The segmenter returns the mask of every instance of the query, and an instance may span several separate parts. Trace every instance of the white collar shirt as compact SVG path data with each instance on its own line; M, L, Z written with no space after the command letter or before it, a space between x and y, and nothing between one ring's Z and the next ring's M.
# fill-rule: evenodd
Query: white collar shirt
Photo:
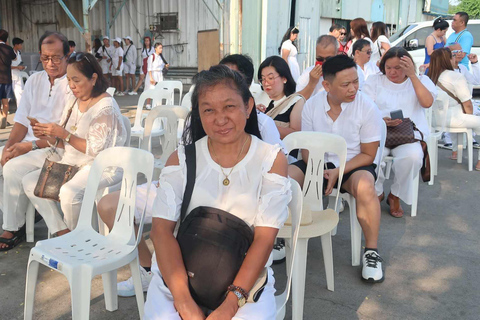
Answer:
M328 93L324 91L310 98L305 105L302 114L302 131L309 131L322 132L334 134L341 136L346 140L347 146L347 156L346 160L349 161L356 156L361 153L361 143L368 143L380 141L382 120L378 109L374 102L364 93L358 92L354 100L349 103L341 103L342 112L334 122L327 112L331 109L327 97ZM325 161L331 162L338 167L339 163L338 156L332 153L327 153Z
M308 85L310 77L310 73L313 69L315 66L313 65L304 70L304 71L298 79L297 82L296 88L296 92L302 91L302 90ZM322 86L323 79L324 81L323 76L322 76L316 86L311 96L311 97L319 92L324 91L323 84Z
M51 86L48 75L46 71L41 71L31 75L25 85L21 101L15 114L14 121L29 129L23 141L32 141L37 139L33 134L32 128L26 116L35 118L42 123L59 123L64 108L71 106L66 106L66 102L74 96L70 89L66 75L60 78L55 79L53 86Z

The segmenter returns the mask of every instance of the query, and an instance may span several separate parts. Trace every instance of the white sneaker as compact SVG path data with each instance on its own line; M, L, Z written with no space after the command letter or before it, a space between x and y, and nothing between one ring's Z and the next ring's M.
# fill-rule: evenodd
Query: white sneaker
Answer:
M273 253L273 264L277 264L281 263L285 260L286 256L285 249L285 244L284 239L278 239L276 243L275 243L272 251Z
M118 296L124 297L128 297L135 296L135 292L133 280L133 277L131 277L125 281L118 283L117 284L117 290ZM153 275L151 271L146 271L141 265L140 267L140 274L142 285L143 290L145 293L148 289L150 282L152 279Z
M147 110L151 110L152 108L151 104L147 104L146 107Z
M384 282L384 275L382 267L383 263L383 260L378 253L372 250L369 250L364 253L363 258L362 278L366 281L372 283Z
M124 96L126 95L122 92L118 92L117 95L118 96Z
M138 95L138 93L133 91L130 91L129 93L128 91L128 95L132 96L133 95Z

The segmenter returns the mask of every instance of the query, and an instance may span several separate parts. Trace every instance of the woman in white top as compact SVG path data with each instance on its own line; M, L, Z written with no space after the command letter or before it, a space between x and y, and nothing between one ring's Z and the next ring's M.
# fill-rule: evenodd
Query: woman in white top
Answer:
M200 206L209 206L227 211L241 219L254 230L254 239L232 284L248 293L263 269L268 268L268 282L258 301L239 307L239 298L230 290L224 301L209 317L217 319L274 319L276 314L274 280L269 261L275 237L288 216L287 207L291 197L290 184L287 178L287 161L279 146L270 145L260 140L256 121L251 121L254 110L254 102L243 76L220 64L198 74L192 100L192 110L184 138L184 144L194 142L196 149L196 173L195 184L187 213ZM149 287L145 307L145 319L205 319L205 313L192 297L189 290L187 274L179 245L175 236L175 228L180 215L180 209L185 188L186 168L184 147L180 146L170 157L160 176L160 185L153 207L153 223L151 236L155 249L152 270L154 275Z
M163 69L166 68L168 69L169 65L165 63L164 59L162 55L163 47L162 43L158 42L154 46L154 53L148 57L147 66L148 64L147 70L148 72L146 78L145 86L145 90L147 90L155 87L156 83L163 81Z
M371 60L375 65L382 57L391 47L390 42L387 37L387 27L384 23L379 21L372 24L371 30L370 31L371 35L371 39L376 49L372 48L372 53Z
M279 47L279 53L282 57L287 63L290 69L293 78L296 82L300 75L300 70L297 58L298 51L294 41L297 39L300 30L296 27L290 27L285 34L282 40L281 47Z
M301 116L305 100L303 96L295 92L296 84L293 79L287 64L283 59L277 56L271 56L264 60L260 66L258 72L258 77L259 81L262 85L262 89L266 92L271 100L268 106L260 104L256 105L258 110L267 114L274 120L280 133L281 139L293 132L301 130Z
M473 115L472 95L466 79L464 75L454 71L452 64L452 52L447 48L441 48L434 51L431 56L429 71L428 75L436 85L442 85L461 102L461 104L455 99L449 96L449 105L447 113L447 126L452 127L471 128L478 136L480 133L480 117ZM475 169L480 171L480 150L479 153L479 158ZM453 151L452 157L456 158L457 152Z
M12 60L11 71L12 69L12 85L17 107L19 106L24 87L23 78L20 73L25 70L26 66L23 65L21 54L21 50L23 50L23 40L19 38L13 38L12 41L13 48L16 55L17 56L15 60Z
M151 44L151 38L147 36L145 37L144 38L144 43L143 48L141 52L142 64L141 72L140 72L138 81L133 91L129 92L129 95L135 95L139 94L137 92L140 87L144 81L145 77L148 72L147 70L148 68L147 64L148 58L151 54L153 54L155 50Z
M376 103L387 126L396 126L403 121L399 119L391 120L390 111L402 110L404 118L409 118L423 134L425 138L429 134L429 130L424 110L432 105L436 96L436 87L427 76L417 76L412 58L405 49L395 47L386 52L379 65L381 74L370 76L364 85L362 91L371 97ZM392 167L395 173L391 190L386 202L390 204L390 214L395 217L403 217L403 210L400 205L400 198L407 204L412 204L412 192L411 187L413 178L418 175L423 161L423 151L419 142L415 142L398 146L392 149L385 148L384 156L391 155L395 158ZM379 170L378 179L376 185L377 193L382 201L384 197L383 186L385 178L383 170ZM416 131L415 136L419 140L421 136Z
M125 51L124 71L126 79L126 93L129 93L133 90L135 83L136 61L137 59L137 50L135 46L132 41L132 37L128 36L124 38L126 46ZM131 87L130 85L131 82Z
M363 18L356 18L350 22L350 29L352 38L351 41L347 54L350 57L354 56L353 55L353 45L356 41L360 39L364 39L370 42L370 44L373 53L376 52L372 40L370 39L370 35L366 22ZM378 52L378 47L377 50Z
M118 105L112 97L105 92L108 86L108 82L103 75L101 68L94 56L88 53L79 53L68 61L67 74L70 88L76 97L67 102L60 124L67 122L65 126L61 126L56 123L37 123L33 129L35 136L40 139L46 140L52 145L59 141L58 147L55 153L58 159L49 159L65 164L79 166L80 170L66 183L60 189L61 212L55 201L34 196L34 191L40 175L41 170L37 170L28 174L23 178L22 183L26 194L37 210L43 217L49 229L49 233L60 235L70 232L76 227L91 165L98 153L107 148L115 146L124 146L126 139L127 133L123 123ZM106 187L119 181L121 174L114 169L104 172L100 188Z
M124 88L122 78L122 74L124 66L123 60L124 52L121 46L122 40L118 37L114 39L113 44L115 48L112 55L112 68L111 66L112 74L112 79L113 85L116 89L116 95L120 96L124 96Z

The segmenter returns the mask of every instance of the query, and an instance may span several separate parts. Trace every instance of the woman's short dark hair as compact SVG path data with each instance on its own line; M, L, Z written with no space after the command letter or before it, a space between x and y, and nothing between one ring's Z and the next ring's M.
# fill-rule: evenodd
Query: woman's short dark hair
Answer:
M262 70L267 67L272 67L278 72L280 76L286 78L287 81L284 85L284 95L288 96L296 92L296 83L292 76L291 72L287 63L284 59L278 56L272 56L265 59L261 64L258 71L258 80L260 81L262 77Z
M97 61L93 55L89 53L81 52L75 55L68 60L68 65L72 65L81 73L89 79L92 79L93 74L96 73L97 75L97 79L93 88L92 93L92 97L97 97L104 93L109 86L109 83L107 79L103 74L102 69Z
M415 65L414 61L410 54L404 48L400 47L392 47L384 54L380 62L379 67L380 71L384 74L386 73L385 71L385 67L386 61L392 58L401 58L405 56L409 58L412 62Z
M245 105L247 105L252 97L244 76L238 72L231 69L224 65L212 66L208 71L202 71L195 76L195 87L191 97L192 109L185 122L189 124L185 128L182 138L183 145L194 143L198 140L206 136L200 117L199 108L199 98L203 95L205 91L219 84L224 84L237 92L242 98ZM258 125L257 114L254 106L246 122L245 131L246 133L254 135L260 139L261 137Z
M19 44L23 44L24 42L25 41L20 38L16 37L12 39L12 45L14 46Z
M434 30L438 30L439 29L443 31L449 28L449 25L447 21L440 17L436 19L435 19L433 23L433 26Z
M355 55L355 53L357 50L360 51L366 46L371 46L370 42L367 40L363 39L359 39L353 44L352 49L352 54Z

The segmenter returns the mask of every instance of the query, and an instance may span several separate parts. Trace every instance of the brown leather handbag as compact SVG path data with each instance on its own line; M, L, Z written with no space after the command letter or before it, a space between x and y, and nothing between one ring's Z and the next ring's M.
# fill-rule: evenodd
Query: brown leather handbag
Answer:
M62 164L52 161L47 158L44 163L36 186L34 190L34 195L41 198L44 198L60 202L59 195L61 187L66 183L72 179L75 174L79 171L80 167L73 165ZM70 117L74 106L77 100L75 100L68 112L67 116L62 126L65 128ZM60 139L58 139L54 147L52 147L54 153Z

